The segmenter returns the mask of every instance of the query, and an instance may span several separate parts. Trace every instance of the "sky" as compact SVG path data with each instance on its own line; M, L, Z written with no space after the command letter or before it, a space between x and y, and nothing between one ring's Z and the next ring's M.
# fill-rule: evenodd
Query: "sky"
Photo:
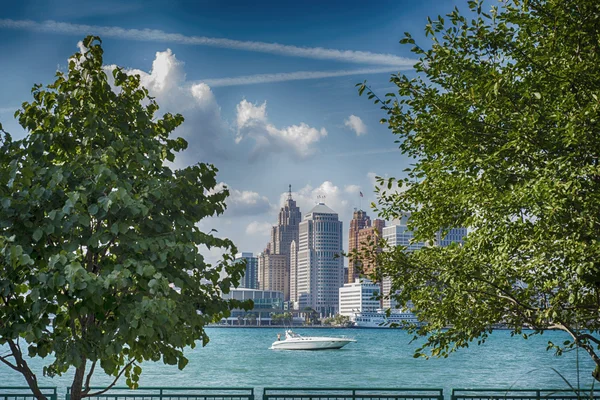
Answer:
M344 223L344 243L347 248L347 232L354 208L370 209L370 203L375 201L375 176L401 177L411 161L399 151L391 130L378 122L386 114L365 97L359 97L355 84L365 81L379 95L395 91L389 77L396 72L412 76L415 60L409 46L398 44L404 32L410 32L424 48L429 44L423 33L428 16L445 15L456 6L462 11L468 10L466 0L290 1L115 1L33 0L3 4L0 20L0 124L17 139L26 134L12 116L22 102L31 100L30 90L34 83L51 84L57 70L65 71L68 58L78 50L78 42L90 33L102 37L106 70L119 66L139 75L164 112L181 112L186 122L173 133L186 139L190 147L176 157L176 167L202 162L212 163L219 169L218 180L231 191L224 215L201 221L202 230L216 229L218 236L231 238L240 251L258 253L264 249L290 184L302 213L309 211L320 199L337 212ZM214 250L204 254L213 263L220 254Z

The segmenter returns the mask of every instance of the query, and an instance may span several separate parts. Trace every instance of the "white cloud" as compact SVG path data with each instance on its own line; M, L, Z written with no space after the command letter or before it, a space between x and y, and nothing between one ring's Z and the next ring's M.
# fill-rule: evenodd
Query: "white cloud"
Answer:
M347 185L344 187L344 191L347 193L355 195L359 195L361 193L361 189L360 186L351 184L352 185Z
M317 47L303 47L273 43L250 41L244 41L221 38L215 38L199 36L188 36L176 33L168 33L160 30L144 29L127 29L119 27L84 25L51 21L38 22L27 20L0 19L0 28L78 35L87 35L91 33L104 37L109 37L130 40L207 46L274 54L287 56L340 61L362 64L400 66L398 67L411 67L415 64L416 60L400 57L395 55L360 51L332 49Z
M386 67L384 68L370 68L350 70L322 71L299 71L287 73L261 74L233 77L206 79L202 80L212 87L231 86L281 82L301 80L318 79L333 77L339 77L355 75L362 75L397 72L400 69L405 69L411 67L400 67L392 68Z
M367 128L363 121L362 121L360 117L354 115L350 115L344 122L345 126L349 128L355 132L358 137L367 133Z
M254 160L261 156L273 152L286 152L296 159L303 159L308 157L316 151L313 145L319 141L323 137L327 136L327 132L325 128L318 129L311 127L302 121L299 125L293 125L283 128L278 128L268 122L265 101L260 105L254 104L244 99L237 106L237 132L236 143L240 143L245 138L251 138L255 141L255 146L249 159Z
M325 181L317 187L308 185L293 193L292 197L296 200L297 204L300 208L303 215L315 206L319 201L324 203L333 210L338 213L340 220L347 221L351 217L353 208L357 205L358 201L354 201L353 196L349 196L349 193L337 186L332 181ZM283 192L280 196L280 203L283 203L287 197L288 192Z
M251 235L259 235L264 237L268 237L270 233L272 226L272 225L267 222L262 222L254 221L250 223L249 223L246 228L245 230L246 234Z
M376 187L380 186L377 181L377 177L383 178L386 180L383 185L382 189L388 192L401 192L407 189L405 186L400 186L396 180L392 181L392 186L389 190L387 187L387 180L389 177L387 174L383 175L379 175L374 172L370 172L366 174L371 184L371 190L374 191Z
M224 214L224 217L255 216L269 211L273 208L266 196L263 196L256 192L250 191L233 189L223 182L219 182L210 192L215 193L221 192L226 187L229 189L229 195L225 201L227 208Z
M225 135L227 131L227 126L221 117L221 110L209 86L203 83L191 85L187 82L183 62L177 59L175 55L169 48L165 52L157 52L150 72L134 69L125 70L129 74L136 74L140 75L142 85L148 89L150 95L155 97L160 108L158 116L167 112L180 113L185 117L185 122L174 132L174 136L181 136L188 141L188 149L176 156L176 166L183 166L200 161L210 161L227 156L218 143L219 137ZM104 67L110 78L115 65Z

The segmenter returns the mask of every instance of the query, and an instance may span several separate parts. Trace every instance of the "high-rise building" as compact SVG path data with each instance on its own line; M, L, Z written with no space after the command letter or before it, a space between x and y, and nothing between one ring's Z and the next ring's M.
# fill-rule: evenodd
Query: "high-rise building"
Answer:
M258 258L254 257L253 253L246 252L242 252L237 254L235 258L235 262L240 262L244 260L246 261L246 267L244 275L240 281L238 288L254 289L258 289Z
M408 221L411 215L404 215L401 219L393 221L393 225L389 226L383 228L383 237L386 241L388 247L405 246L408 252L415 251L427 245L423 242L414 242L414 234L408 227ZM434 241L431 245L436 245L441 247L445 247L455 242L462 243L464 238L467 234L467 228L454 228L449 230L447 235L442 238L442 232L438 232ZM391 280L389 276L382 279L382 292L384 295L391 292ZM384 298L382 304L383 308L394 308L396 304L393 300Z
M297 240L293 240L290 246L290 256L289 254L290 262L290 299L292 302L292 308L297 308L297 304L294 304L295 299L297 299L297 265L298 267L297 260Z
M348 250L350 254L355 250L364 256L363 252L368 248L370 243L373 243L376 247L381 237L383 228L385 227L385 221L378 219L372 221L364 210L355 210L353 214L353 218L350 223L349 236L349 246ZM362 275L369 275L375 267L375 263L373 259L369 257L354 257L350 256L349 259L348 273L346 282L353 283Z
M289 264L289 260L288 255L282 254L272 254L268 248L258 256L259 271L259 289L264 290L279 291L284 293L284 299L289 299L289 272L288 268Z
M259 257L259 276L260 288L264 290L276 290L284 292L286 302L290 300L290 264L291 260L290 247L293 242L298 243L298 228L302 218L300 210L292 198L291 186L290 184L288 196L284 204L279 213L277 225L272 227L270 240L265 250Z
M319 203L305 215L304 220L300 223L297 259L296 298L291 300L298 304L301 310L307 307L311 307L323 316L335 315L338 311L339 305L339 288L343 286L344 268L342 254L342 235L343 223L339 221L338 214L323 203Z

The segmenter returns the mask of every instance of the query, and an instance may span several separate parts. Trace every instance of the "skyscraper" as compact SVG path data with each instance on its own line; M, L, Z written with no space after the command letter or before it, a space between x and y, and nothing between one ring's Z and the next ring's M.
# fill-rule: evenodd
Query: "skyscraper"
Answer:
M411 215L405 215L401 219L393 221L393 225L383 228L383 237L386 241L388 247L405 246L408 252L415 251L427 245L423 242L413 242L414 234L408 227L408 221ZM467 228L454 228L449 230L447 236L442 236L442 232L437 232L434 242L430 245L445 247L455 242L462 243L464 238L467 234ZM391 292L391 281L390 277L384 277L382 283L382 292L384 295ZM383 308L394 308L396 304L394 300L383 298Z
M284 292L286 302L290 300L290 247L293 242L298 242L298 229L301 218L301 213L295 202L292 198L291 186L290 184L287 198L279 213L277 225L273 226L271 230L271 238L264 252L259 255L259 274L260 288L264 290L275 290Z
M361 210L355 210L353 214L353 218L350 223L349 234L349 241L348 252L350 253L356 249L360 253L367 248L368 243L372 241L376 245L381 236L383 227L385 226L385 221L378 219L372 221L365 211ZM348 269L347 283L354 283L359 277L361 273L367 275L372 271L375 266L373 262L368 260L361 260L350 257Z
M258 258L254 257L253 253L245 252L236 254L235 262L246 261L246 267L245 272L243 277L240 281L238 288L258 289Z
M343 258L341 256L343 250L342 243L342 233L343 223L339 221L338 214L323 203L319 203L305 215L304 220L300 223L297 259L296 298L291 299L298 303L301 310L307 307L311 307L323 316L337 314L339 305L339 288L343 286L344 272Z
M272 254L268 248L258 256L259 270L259 290L266 290L279 291L284 293L284 300L289 298L289 259L287 255L281 254Z

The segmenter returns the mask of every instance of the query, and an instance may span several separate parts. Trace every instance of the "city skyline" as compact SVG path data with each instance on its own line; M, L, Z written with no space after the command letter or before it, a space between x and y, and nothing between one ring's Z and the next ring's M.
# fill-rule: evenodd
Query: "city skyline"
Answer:
M68 59L78 48L77 44L87 34L98 34L102 39L107 73L117 64L138 75L161 107L160 112L181 112L187 120L174 134L188 139L189 149L175 157L178 166L202 161L214 163L219 170L217 177L221 185L229 188L228 208L222 216L201 221L202 231L217 230L218 236L230 238L241 251L260 250L269 237L272 217L287 194L288 185L292 184L295 198L301 208L308 211L322 194L327 204L338 212L342 220L349 221L355 207L369 210L368 204L376 200L373 190L376 175L402 177L411 160L400 154L392 134L378 122L384 113L369 101L358 96L355 84L367 80L374 90L383 94L395 88L389 81L391 73L402 72L412 75L413 56L409 47L397 44L406 30L424 42L423 27L428 16L451 11L455 4L466 9L464 2L449 0L426 0L417 4L407 1L385 1L369 4L338 2L286 5L274 1L255 6L242 2L228 2L227 7L210 2L176 3L166 7L155 1L123 3L111 0L93 3L60 0L51 3L33 2L7 4L0 18L0 51L11 56L0 58L0 68L7 73L0 76L0 123L18 140L24 133L12 116L21 103L31 99L30 88L36 83L49 84L57 70L65 71ZM219 251L203 249L202 254L213 264L219 259Z

